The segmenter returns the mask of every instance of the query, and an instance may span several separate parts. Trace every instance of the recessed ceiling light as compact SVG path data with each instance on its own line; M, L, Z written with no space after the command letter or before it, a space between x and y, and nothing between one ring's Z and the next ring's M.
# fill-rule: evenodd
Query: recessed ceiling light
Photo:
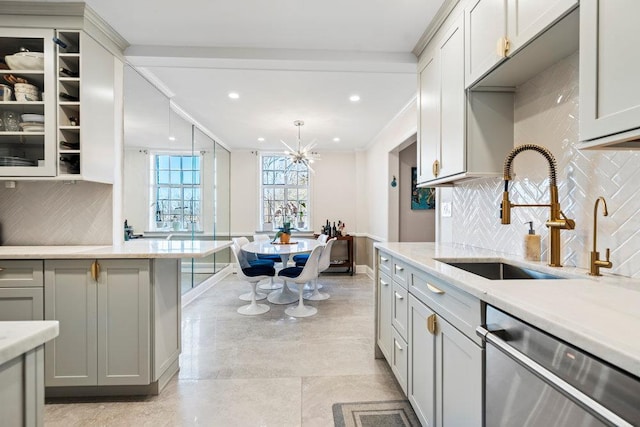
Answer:
M239 98L239 94L235 92L231 92L228 94L229 98L233 99L237 99Z
M265 138L261 137L260 136L257 140L260 142L264 142L265 140Z
M360 101L360 96L358 95L351 95L349 98L350 101L352 102L356 102Z
M171 141L175 141L176 139L176 137L174 136L170 136L167 138Z
M334 140L332 141L336 142L340 142L340 138L338 137L336 137L332 139Z

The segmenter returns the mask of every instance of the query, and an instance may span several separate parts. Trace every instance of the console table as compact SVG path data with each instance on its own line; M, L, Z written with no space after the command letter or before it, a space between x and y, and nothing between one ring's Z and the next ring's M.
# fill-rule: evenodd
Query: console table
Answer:
M346 272L351 274L349 275L353 275L355 270L354 261L354 245L353 236L349 235L343 236L335 236L338 241L345 241L347 245L347 259L337 261L332 258L331 261L330 268L346 268ZM314 237L318 238L319 234L314 234ZM332 272L327 270L324 272Z

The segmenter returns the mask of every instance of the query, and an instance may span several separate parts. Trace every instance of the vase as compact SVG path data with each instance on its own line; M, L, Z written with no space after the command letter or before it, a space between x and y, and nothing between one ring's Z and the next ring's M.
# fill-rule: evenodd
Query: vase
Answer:
M285 232L281 233L279 239L280 237L280 243L284 244L288 244L290 241L290 234L284 233Z

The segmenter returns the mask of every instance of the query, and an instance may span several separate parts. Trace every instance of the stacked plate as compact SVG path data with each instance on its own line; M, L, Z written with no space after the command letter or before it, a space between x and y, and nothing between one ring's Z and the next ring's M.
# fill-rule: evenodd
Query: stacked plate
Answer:
M44 132L44 119L45 119L44 115L38 114L21 114L22 123L18 123L24 132Z
M37 161L19 157L0 156L0 166L37 166Z

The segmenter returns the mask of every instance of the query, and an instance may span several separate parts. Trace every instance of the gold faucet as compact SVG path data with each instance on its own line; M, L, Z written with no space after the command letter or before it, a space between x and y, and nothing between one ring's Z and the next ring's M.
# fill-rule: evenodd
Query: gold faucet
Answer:
M544 147L533 144L525 144L514 148L507 156L504 163L504 189L500 215L502 224L510 224L510 212L513 207L550 207L550 219L544 224L550 229L550 248L549 265L553 267L561 267L561 248L560 229L566 229L571 230L575 228L575 221L567 218L561 210L558 198L558 192L556 180L556 163L555 159L549 150ZM515 157L522 152L531 150L539 153L549 162L550 195L550 204L512 204L509 199L509 192L508 185L511 178L512 163Z
M594 211L593 246L593 251L590 252L590 270L589 274L595 276L601 276L600 271L599 273L600 268L612 268L612 264L610 261L610 249L606 247L606 252L605 254L606 260L599 260L599 253L596 248L597 238L597 212L598 204L601 200L603 204L603 216L608 216L608 212L606 202L604 197L599 197L595 202Z

